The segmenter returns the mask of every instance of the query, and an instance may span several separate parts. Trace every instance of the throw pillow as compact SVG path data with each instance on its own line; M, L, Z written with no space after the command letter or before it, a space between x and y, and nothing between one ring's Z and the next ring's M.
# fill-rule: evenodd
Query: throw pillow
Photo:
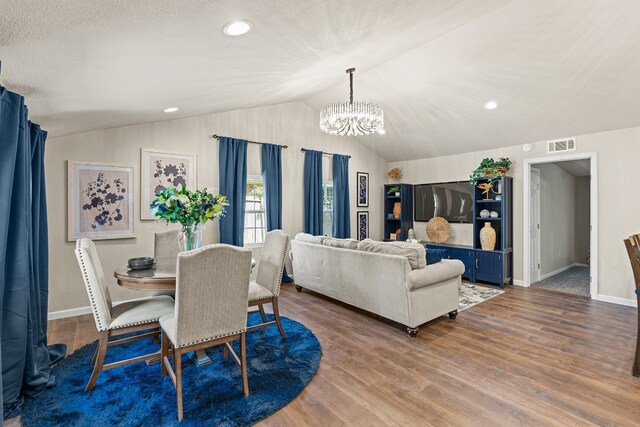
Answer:
M358 241L353 239L344 239L330 238L326 238L323 243L323 245L333 247L355 250L358 248Z
M296 234L295 239L303 242L317 244L323 244L324 240L328 237L324 236L316 236L306 233L302 233L302 232Z
M425 247L419 243L397 242L380 242L369 239L366 239L358 243L358 249L363 251L386 254L404 256L409 262L412 269L419 269L426 266L426 258Z

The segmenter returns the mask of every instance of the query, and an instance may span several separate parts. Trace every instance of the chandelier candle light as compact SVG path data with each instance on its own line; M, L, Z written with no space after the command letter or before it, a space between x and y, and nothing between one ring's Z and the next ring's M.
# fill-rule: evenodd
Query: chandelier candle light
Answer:
M383 109L379 106L375 104L364 102L353 102L353 75L356 68L350 68L345 71L349 74L350 84L350 98L349 102L334 103L323 108L320 113L320 126L321 130L328 134L353 136L366 135L383 130L384 124L384 118Z

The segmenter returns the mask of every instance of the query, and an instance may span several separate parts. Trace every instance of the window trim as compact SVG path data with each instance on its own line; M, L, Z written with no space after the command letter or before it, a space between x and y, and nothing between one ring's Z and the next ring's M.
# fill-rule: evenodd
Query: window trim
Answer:
M247 209L248 200L246 195L245 198L245 214L243 226L243 236L247 229L254 233L258 230L263 230L263 241L261 242L248 243L244 242L243 246L249 248L256 248L264 246L264 239L266 236L267 231L266 222L266 207L263 193L262 203L263 209L261 210L251 210ZM257 219L260 213L262 214L263 226L261 227L247 227L246 222L246 215L248 214L255 215L254 219ZM246 185L248 186L253 185L260 184L264 190L264 183L261 176L248 176Z

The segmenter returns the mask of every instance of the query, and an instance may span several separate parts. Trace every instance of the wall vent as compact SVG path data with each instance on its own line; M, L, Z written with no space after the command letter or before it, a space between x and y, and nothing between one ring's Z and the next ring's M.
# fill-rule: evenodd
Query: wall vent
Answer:
M570 151L576 151L576 137L571 137L569 138L564 138L551 141L547 141L547 153L554 153Z

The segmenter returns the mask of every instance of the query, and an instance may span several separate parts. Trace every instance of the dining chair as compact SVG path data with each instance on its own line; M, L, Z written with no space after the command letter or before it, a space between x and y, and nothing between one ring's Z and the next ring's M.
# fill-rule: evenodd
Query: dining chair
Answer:
M640 235L633 235L624 240L625 245L631 265L635 283L635 292L639 308L640 306ZM638 311L638 324L636 342L636 350L632 370L632 375L638 377L640 376L640 311Z
M159 351L153 353L111 363L104 364L107 348L113 346L149 337L156 337L160 332L158 319L174 310L174 301L169 297L163 296L113 305L110 295L107 282L99 259L95 245L90 239L82 238L77 241L75 252L81 271L99 336L99 343L91 361L94 366L93 371L85 391L92 390L95 385L101 371L140 361L157 359L160 355ZM110 338L124 334L143 332L123 338L112 340Z
M276 324L282 337L286 335L282 326L279 311L278 302L282 279L283 271L285 264L286 251L289 241L289 236L280 230L272 230L266 234L265 239L257 269L256 280L251 282L249 286L249 307L257 306L262 318L263 323L247 328L249 330L262 328ZM264 311L264 304L272 303L274 317L274 321L269 322Z
M154 234L154 258L172 258L177 260L177 256L180 251L179 238L180 230L167 230L169 231L158 232ZM165 295L175 299L175 291L169 290L164 291L157 291L152 294L155 296Z
M251 272L251 250L223 244L215 244L187 252L181 252L177 258L176 292L175 311L159 319L162 332L161 349L162 356L161 371L163 376L169 375L175 387L177 398L178 420L183 419L182 381L182 355L188 352L200 350L219 345L225 345L225 355L229 350L241 368L243 392L246 397L249 393L246 363L246 346L245 335L247 320L247 308L250 276ZM236 340L240 340L240 358L233 350L231 343ZM173 358L173 368L169 360L169 357Z

